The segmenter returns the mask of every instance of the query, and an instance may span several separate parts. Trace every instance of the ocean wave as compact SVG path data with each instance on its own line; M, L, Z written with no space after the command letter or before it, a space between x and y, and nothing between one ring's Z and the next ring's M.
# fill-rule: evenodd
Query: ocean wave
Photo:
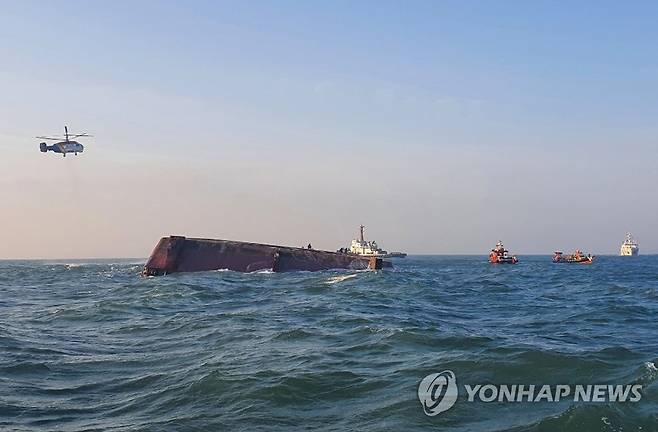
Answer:
M115 431L208 430L344 430L601 431L658 430L658 413L655 329L656 304L655 270L632 271L633 262L622 261L615 267L596 264L585 270L559 267L530 256L515 268L493 268L477 257L412 257L397 262L395 271L369 272L340 271L284 273L203 272L148 278L139 277L140 264L95 262L67 268L68 263L0 263L0 379L4 401L0 406L0 430L111 430ZM437 417L426 417L418 400L417 387L424 376L447 369L454 371L459 383L611 383L644 385L642 402L634 404L531 403L516 405L457 402L453 408ZM643 267L658 268L658 258L641 257Z
M349 274L347 275L342 275L331 277L324 283L328 284L334 284L338 283L357 277L357 274Z

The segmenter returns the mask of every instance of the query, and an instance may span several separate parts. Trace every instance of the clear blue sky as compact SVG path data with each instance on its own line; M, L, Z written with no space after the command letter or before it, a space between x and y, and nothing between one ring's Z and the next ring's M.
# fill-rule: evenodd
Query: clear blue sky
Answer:
M0 246L0 258L41 257L146 256L160 235L177 234L299 244L335 249L348 243L361 223L385 247L417 253L485 253L500 237L518 253L549 253L556 248L580 248L597 253L615 253L627 230L639 237L642 252L658 252L656 185L658 181L658 2L439 1L427 2L82 2L1 1L0 22L0 197L3 209L0 222L11 229ZM95 133L78 159L39 154L35 135L58 133L63 125Z

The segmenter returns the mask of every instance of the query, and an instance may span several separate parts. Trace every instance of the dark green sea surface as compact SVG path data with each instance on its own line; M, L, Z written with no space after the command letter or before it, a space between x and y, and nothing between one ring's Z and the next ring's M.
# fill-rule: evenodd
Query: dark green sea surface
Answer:
M658 371L658 256L601 257L591 266L552 264L549 257L522 257L518 266L489 265L484 257L437 257L397 259L393 270L373 272L263 273L245 274L223 271L141 278L139 261L0 261L0 431L279 431L302 430L349 431L658 431ZM643 384L641 401L631 402L468 402L462 388L455 406L433 418L424 414L416 389L426 374L451 369L460 384Z

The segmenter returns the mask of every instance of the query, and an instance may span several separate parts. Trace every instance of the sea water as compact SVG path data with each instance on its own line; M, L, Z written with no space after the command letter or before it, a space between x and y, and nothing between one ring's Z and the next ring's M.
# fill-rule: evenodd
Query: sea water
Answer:
M417 431L658 431L658 335L658 256L598 257L593 265L552 264L549 256L522 257L518 265L489 265L484 256L415 256L396 260L394 270L239 274L227 271L180 274L149 278L139 277L143 261L0 261L0 430L7 431L252 431L256 430ZM636 402L575 402L568 398L555 402L468 402L462 384L510 385L642 384L642 399ZM417 391L423 377L446 370L453 372L461 389L455 405L436 416L426 416Z

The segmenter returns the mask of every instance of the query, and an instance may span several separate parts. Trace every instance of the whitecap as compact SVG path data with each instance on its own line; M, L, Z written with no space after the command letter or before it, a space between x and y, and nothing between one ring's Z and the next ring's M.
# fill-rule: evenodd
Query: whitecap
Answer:
M350 274L346 275L342 275L329 278L325 283L328 284L333 284L337 283L353 278L357 276L357 274Z
M264 269L254 272L257 274L274 274L274 271L271 269Z

